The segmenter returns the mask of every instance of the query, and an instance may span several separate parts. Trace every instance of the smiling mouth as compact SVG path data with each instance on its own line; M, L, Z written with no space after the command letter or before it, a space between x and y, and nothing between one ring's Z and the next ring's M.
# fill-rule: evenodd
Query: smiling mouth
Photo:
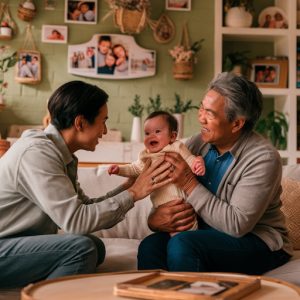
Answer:
M150 144L151 146L155 146L159 143L156 141L151 141Z

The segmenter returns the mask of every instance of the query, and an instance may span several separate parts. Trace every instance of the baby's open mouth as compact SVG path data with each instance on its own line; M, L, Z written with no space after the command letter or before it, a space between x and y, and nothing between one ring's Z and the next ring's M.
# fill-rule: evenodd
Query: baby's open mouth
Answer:
M150 144L152 146L154 146L158 144L158 142L156 141L151 141Z

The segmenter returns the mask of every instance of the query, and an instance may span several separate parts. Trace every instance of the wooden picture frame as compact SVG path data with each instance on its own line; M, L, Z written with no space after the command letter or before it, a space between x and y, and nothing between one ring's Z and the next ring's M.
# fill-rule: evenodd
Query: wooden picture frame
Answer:
M49 43L67 43L68 35L68 28L67 26L51 25L42 25L42 42Z
M166 10L183 11L190 11L191 9L191 0L165 0L165 6Z
M243 275L236 275L230 276L222 274L219 275L206 273L192 274L187 274L171 272L163 272L158 271L135 279L120 283L117 283L114 288L114 294L120 296L144 299L160 299L193 300L210 300L217 299L222 300L239 299L257 290L261 287L260 279L254 277Z
M288 70L288 59L255 59L251 61L251 69L250 80L256 83L257 87L268 88L287 88Z
M41 79L41 55L39 51L33 50L19 50L17 54L18 58L18 61L16 65L16 71L15 80L20 83L29 84L36 84L40 83Z
M65 23L91 24L97 24L97 14L98 16L97 0L79 1L81 0L65 0Z

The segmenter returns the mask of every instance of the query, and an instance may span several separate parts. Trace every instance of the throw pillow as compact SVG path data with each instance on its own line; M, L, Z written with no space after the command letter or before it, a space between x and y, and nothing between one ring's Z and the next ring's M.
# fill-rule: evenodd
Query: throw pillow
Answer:
M282 210L286 218L286 222L289 232L289 236L293 245L294 249L300 250L300 181L297 181L290 178L284 178L282 181L282 185L283 191L281 196L282 204L281 210Z

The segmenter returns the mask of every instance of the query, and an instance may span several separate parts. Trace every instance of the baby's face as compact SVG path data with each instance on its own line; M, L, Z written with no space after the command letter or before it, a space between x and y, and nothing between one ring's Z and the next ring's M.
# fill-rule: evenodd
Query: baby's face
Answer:
M118 57L125 57L126 55L124 50L123 47L119 46L120 47L115 47L113 50L114 54Z
M109 51L111 46L111 42L109 41L101 41L99 44L99 51L103 54L107 54Z
M105 62L107 66L113 66L115 63L116 59L111 55L106 55Z
M162 150L163 148L169 144L173 143L176 139L176 135L172 134L170 131L169 126L167 122L163 116L159 116L155 117L145 121L144 126L144 144L150 153L156 153Z

